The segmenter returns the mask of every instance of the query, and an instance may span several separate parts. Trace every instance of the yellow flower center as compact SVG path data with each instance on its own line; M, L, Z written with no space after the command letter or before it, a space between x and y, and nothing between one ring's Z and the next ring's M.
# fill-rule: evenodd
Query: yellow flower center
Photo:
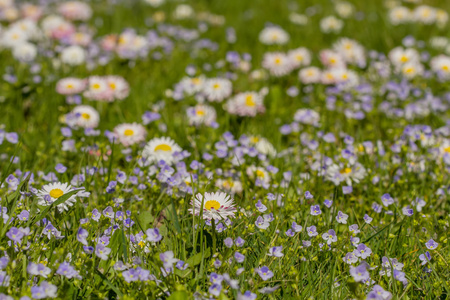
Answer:
M400 61L404 63L408 61L409 60L407 56L406 55L402 55L401 59L399 60L402 60Z
M275 64L277 64L277 65L281 63L281 59L277 57L276 59L275 57Z
M51 197L56 199L62 196L65 193L60 189L52 189L49 194Z
M198 109L196 112L196 114L200 116L204 116L205 115L205 111L202 109Z
M161 144L157 146L154 149L154 151L171 151L172 149L170 145L166 144Z
M443 67L442 65L442 70L447 71L448 73L449 69L449 66L445 65Z
M87 113L82 113L81 116L83 119L88 120L90 119L90 115Z
M100 84L96 83L95 82L92 86L93 89L99 89L101 87Z
M116 84L112 82L110 83L109 84L110 88L114 90L116 89Z
M218 201L214 200L210 200L205 203L205 209L210 210L213 208L214 210L218 210L220 207L220 203Z
M73 87L73 84L67 84L67 88L69 89L73 89L74 85Z
M260 170L257 170L256 172L256 176L259 177L260 177L264 178L265 176L264 172Z
M296 60L300 62L303 60L303 56L301 55L296 55Z
M444 152L449 153L450 153L450 146L445 148L444 147Z
M407 74L412 73L414 72L414 68L410 67L405 69L405 73L409 73Z
M192 78L191 80L192 84L196 85L200 84L200 79L198 78Z
M352 172L352 169L350 168L345 168L339 171L341 172L339 173L344 174L348 174Z
M246 103L245 101L246 106L254 107L255 105L255 101L254 103L253 97L252 95L248 95L247 97L246 95Z
M220 85L217 83L213 85L213 88L216 89L220 88Z
M252 143L257 143L259 140L259 138L257 137L252 137L251 140Z
M124 131L124 135L126 136L130 136L134 135L134 131L131 129L127 129Z

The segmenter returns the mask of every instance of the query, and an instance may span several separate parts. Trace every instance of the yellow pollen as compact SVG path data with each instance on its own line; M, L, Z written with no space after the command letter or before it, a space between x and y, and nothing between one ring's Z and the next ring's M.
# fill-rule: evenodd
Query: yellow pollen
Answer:
M281 63L281 59L280 58L276 58L275 60L275 64L280 64Z
M447 71L448 73L449 69L449 66L445 65L443 67L442 65L442 70Z
M348 174L352 172L352 169L350 168L345 168L339 171L341 172L339 173L344 174Z
M297 62L298 61L302 62L301 61L303 60L303 56L301 55L296 55Z
M450 153L450 146L445 148L444 147L444 152L449 153Z
M246 98L246 103L245 101L246 106L254 107L255 105L255 101L254 103L253 96L251 95L247 95Z
M337 61L335 58L331 58L330 61L331 64L335 64Z
M192 78L191 80L192 84L196 85L200 84L200 79L198 78Z
M214 200L210 200L205 203L205 209L210 210L213 208L214 210L218 210L220 207L220 203L218 201Z
M127 129L124 131L124 135L126 136L130 136L134 135L134 131L131 129Z
M101 87L100 84L96 83L95 82L92 86L93 89L99 89Z
M405 69L405 73L413 73L414 72L414 68L410 67Z
M67 84L67 88L69 89L73 89L74 85L73 87L73 84Z
M56 199L62 196L65 193L60 189L52 189L49 194L51 197Z
M216 89L220 88L220 85L217 83L213 85L213 88Z
M157 151L171 151L172 149L170 145L166 144L161 144L157 146L154 149L155 153Z
M83 119L89 120L90 119L90 115L86 113L82 113L81 116Z
M259 138L257 137L253 137L250 139L252 143L257 143L259 140Z
M407 62L409 60L407 56L403 55L400 60L402 60L400 61L404 63Z
M201 109L198 109L196 112L196 114L200 116L204 116L205 115L205 111Z
M110 83L109 84L110 88L114 90L116 89L116 84L112 82Z

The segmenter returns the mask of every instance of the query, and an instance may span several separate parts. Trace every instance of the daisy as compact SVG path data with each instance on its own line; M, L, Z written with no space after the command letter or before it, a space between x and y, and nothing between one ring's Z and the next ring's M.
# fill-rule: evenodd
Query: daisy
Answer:
M408 63L415 62L419 62L420 58L419 54L416 49L408 48L396 47L389 52L388 56L390 60L395 67L399 68L405 64Z
M98 76L92 76L88 78L88 89L84 92L84 96L89 99L101 101L105 101L109 102L113 101L114 97L113 96L114 91L112 90L105 79L105 78Z
M40 189L37 194L38 200L38 204L42 206L47 206L58 200L62 196L73 190L69 184L67 183L54 182L56 183L51 183L43 186L41 191ZM72 195L69 199L62 203L57 206L59 213L65 210L67 211L71 205L72 207L76 201L75 196L76 195Z
M308 66L311 62L311 55L309 50L303 47L301 47L296 49L288 51L288 56L294 68L298 68L302 66Z
M321 19L320 23L320 27L323 33L339 33L342 29L344 25L344 22L334 16L329 16L322 19Z
M218 179L215 184L217 188L222 189L232 194L241 193L243 190L242 184L240 181L232 179L233 178L230 178L226 179Z
M86 59L86 51L81 47L77 45L71 45L73 46L66 47L61 53L61 60L62 62L72 66L76 66L82 64Z
M17 45L13 47L13 49L12 53L15 59L22 62L32 62L35 58L37 54L37 49L35 45L27 42L22 43L18 44Z
M147 143L142 153L143 157L152 162L158 162L161 160L165 161L167 164L171 164L175 162L174 154L182 151L181 147L174 142L171 138L167 137L160 138L154 138Z
M115 136L121 144L127 147L140 142L144 141L147 134L145 128L141 124L135 123L126 123L118 125L113 129Z
M261 167L257 167L253 165L248 167L247 166L246 172L248 176L252 179L257 180L259 180L264 183L269 183L271 179L270 176L270 175L265 169Z
M315 83L319 83L320 81L321 75L321 71L319 68L315 67L308 67L300 70L298 75L301 82L305 84Z
M69 77L68 78L64 78L59 80L57 83L56 87L56 91L60 94L65 95L72 95L77 94L83 91L86 87L86 80L77 78Z
M365 51L363 46L357 42L351 39L347 38L342 38L335 43L334 42L333 49L341 55L346 63L360 66L364 66L366 64Z
M263 102L263 98L261 94L254 92L243 92L245 93L240 93L234 97L228 100L225 106L225 108L229 113L234 114L240 116L249 116L253 117L260 113L265 113L265 107Z
M281 45L286 44L289 40L289 34L285 31L279 27L274 26L270 26L265 28L260 32L259 39L261 43L268 45L276 45L274 44Z
M187 115L189 119L189 124L191 125L198 126L203 124L207 126L209 126L213 125L216 121L216 112L214 108L208 105L202 104L197 104L197 105L193 107L189 107L187 110Z
M28 38L28 34L24 31L19 28L10 28L6 30L1 32L1 45L6 47L10 47L12 48L17 45L27 42Z
M365 178L367 172L363 165L359 163L355 163L354 165L348 166L334 164L329 167L326 172L327 179L331 181L336 185L338 185L342 182L345 182L348 186L352 186L352 181L358 183Z
M337 52L332 50L326 49L327 50L322 50L319 55L321 63L325 66L331 69L332 68L345 68L346 66L345 61L343 57L340 53Z
M106 76L105 80L109 88L112 92L115 98L121 100L125 99L129 94L129 85L125 79L123 77L119 76Z
M207 79L203 87L203 92L208 100L208 101L213 102L221 102L226 98L227 98L231 95L232 91L232 84L230 80L222 78L215 78L211 79Z
M254 136L255 137L250 137L249 141L249 145L253 146L258 152L263 154L265 155L274 156L276 155L276 151L274 147L266 138Z
M435 22L436 20L436 9L432 7L425 5L421 5L416 7L413 13L413 16L414 20L420 22L424 24L431 24Z
M50 37L58 39L69 38L76 30L75 26L60 16L56 15L49 15L42 21L41 26L45 34Z
M265 54L264 55L262 65L265 69L269 70L270 73L275 76L279 77L285 75L289 73L293 70L293 66L291 61L287 55L281 52L270 52Z
M73 109L72 114L74 114L76 118L76 125L83 128L95 128L98 126L99 120L99 115L97 111L92 107L87 105L80 105L78 106L77 106Z
M88 4L78 1L68 1L63 3L58 6L58 12L66 18L70 20L78 20L85 21L89 19L92 15L92 10Z
M230 218L234 217L236 210L235 205L233 200L230 196L225 193L220 192L212 193L207 193L207 192L203 195L199 193L192 199L190 204L194 207L189 209L190 214L200 215L200 211L203 210L203 218L209 220L213 219L218 220Z
M205 76L199 76L197 77L187 77L183 78L180 82L180 85L185 93L189 95L193 95L201 91L205 82Z
M406 78L411 79L417 76L418 75L422 75L424 71L424 69L423 65L418 62L416 62L412 61L403 65L401 69L401 72Z
M412 20L413 16L411 10L406 7L401 6L397 6L392 8L389 12L389 17L391 24L396 25L403 24L408 22Z
M431 68L440 78L445 79L450 79L450 57L444 55L440 55L433 58L430 63Z

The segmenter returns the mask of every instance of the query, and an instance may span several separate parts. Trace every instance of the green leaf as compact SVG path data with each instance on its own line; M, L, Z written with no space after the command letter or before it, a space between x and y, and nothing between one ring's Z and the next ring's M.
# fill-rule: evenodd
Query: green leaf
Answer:
M188 299L190 298L188 293L185 291L176 291L172 293L168 299L169 300L183 300Z
M145 212L141 212L137 217L137 220L143 231L145 231L150 227L154 220L154 217L152 213L148 211L143 211Z
M202 259L202 254L204 255L204 258L208 258L210 255L210 248L207 248L204 253L198 253L197 254L193 256L188 259L187 259L186 263L188 263L191 268L192 265L192 267L197 265L201 263Z

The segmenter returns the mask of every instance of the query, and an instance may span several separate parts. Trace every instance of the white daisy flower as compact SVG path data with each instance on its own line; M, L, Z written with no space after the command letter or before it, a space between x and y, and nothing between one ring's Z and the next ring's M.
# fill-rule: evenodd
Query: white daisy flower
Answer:
M189 95L193 95L201 91L205 82L205 76L199 76L197 77L187 77L183 78L180 82L180 85L185 93Z
M293 70L293 66L292 62L287 55L281 52L270 52L265 54L264 55L262 65L265 69L269 70L269 72L273 75L278 77L283 76L289 73Z
M110 102L114 100L114 92L110 87L107 80L103 77L97 76L92 76L88 78L88 88L85 92L84 95L85 97L93 100L104 101Z
M334 50L338 52L343 58L346 63L360 66L362 67L366 65L365 51L363 46L357 42L351 39L347 38L342 38L332 45Z
M419 62L420 60L420 56L416 49L408 48L405 49L401 47L396 47L389 52L388 56L390 60L395 67L399 68L405 64L407 63L414 62Z
M232 91L232 84L230 80L222 78L215 78L211 79L208 79L205 83L203 87L203 92L208 100L208 101L215 102L221 102L226 98L227 98L231 95Z
M56 183L51 183L43 186L41 190L39 190L37 194L38 198L38 204L42 206L47 206L58 200L62 196L73 190L69 184L67 183L54 182ZM76 195L72 195L69 199L62 203L57 206L59 213L65 210L67 211L71 205L72 207L76 201L75 196Z
M450 79L450 57L444 55L440 55L433 58L430 63L431 69L441 78L446 79Z
M171 164L175 162L174 156L175 152L180 152L182 151L181 147L176 144L171 138L167 137L160 138L154 138L147 143L142 153L143 157L152 162L157 162L161 160L165 161L167 164Z
M436 9L430 6L426 5L421 5L416 7L413 13L414 20L420 22L424 24L431 24L435 22L437 14Z
M396 25L403 24L408 22L412 20L413 16L411 11L409 8L402 6L397 6L390 9L389 13L389 17L391 24Z
M129 85L125 79L123 77L119 76L108 76L105 78L107 85L108 85L110 90L113 92L113 96L117 99L122 100L126 98L129 94Z
M230 178L226 179L218 179L215 184L217 188L222 189L232 194L241 193L243 190L242 184L240 181L232 179L233 178Z
M73 46L66 47L61 53L61 60L62 62L72 66L76 66L81 64L85 62L86 58L86 51L81 47L77 45L73 45Z
M299 78L302 83L307 84L316 83L320 82L321 76L321 71L319 68L315 67L306 67L308 68L304 68L299 71Z
M73 109L72 114L74 114L76 118L76 126L78 126L84 128L96 128L98 125L100 119L99 114L93 107L86 105L80 105L78 106L77 106Z
M247 174L250 178L255 180L258 179L262 182L267 183L269 183L271 179L270 176L270 175L265 169L261 167L257 167L253 165L248 167L247 166L246 172Z
M326 178L331 181L336 185L338 185L342 182L345 182L349 187L354 182L358 183L365 178L367 172L363 165L359 163L355 163L354 165L349 166L345 166L342 164L339 165L335 164L331 165L326 171Z
M235 205L233 200L230 196L225 193L220 192L214 193L207 193L207 192L203 195L199 193L191 200L191 205L194 207L189 209L190 214L200 215L201 210L203 210L203 218L209 220L215 219L216 220L220 220L234 217L236 210Z
M270 26L265 28L260 32L259 39L261 43L268 45L275 45L273 44L281 45L286 44L289 40L289 34L281 28L279 27L274 26Z
M302 47L295 49L291 50L288 52L288 56L291 61L293 68L298 68L302 66L306 66L310 65L311 61L311 55L309 50L303 47Z
M334 16L329 16L322 19L321 19L320 23L320 27L323 33L339 33L342 29L344 25L344 22Z
M249 116L253 117L260 113L265 113L265 108L263 100L263 96L259 93L255 92L243 92L245 93L240 93L235 96L227 101L225 108L229 113L241 116Z
M146 130L141 124L135 123L126 123L118 125L114 129L114 133L119 142L126 147L144 141L147 134Z
M77 94L83 91L86 87L86 80L77 78L69 77L68 78L64 78L58 81L56 86L56 90L59 94L66 95L70 95Z
M189 119L189 124L191 125L198 126L204 124L204 125L209 126L213 124L216 120L216 112L214 108L210 106L203 104L197 104L197 105L193 107L189 107L187 110L187 115Z

